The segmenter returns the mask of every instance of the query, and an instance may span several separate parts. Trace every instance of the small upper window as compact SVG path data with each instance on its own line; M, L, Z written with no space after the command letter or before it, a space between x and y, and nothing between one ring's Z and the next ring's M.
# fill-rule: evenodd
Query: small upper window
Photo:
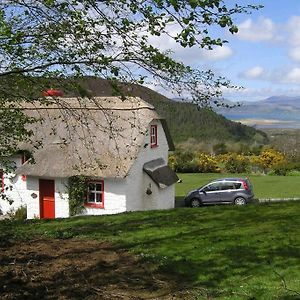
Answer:
M157 135L157 125L151 125L150 132L150 142L151 148L156 147L158 146Z
M1 192L4 192L4 174L3 170L0 169L0 173L1 187Z
M102 208L104 207L104 186L103 181L97 181L93 182L88 182L87 198L86 203L88 206L92 206Z

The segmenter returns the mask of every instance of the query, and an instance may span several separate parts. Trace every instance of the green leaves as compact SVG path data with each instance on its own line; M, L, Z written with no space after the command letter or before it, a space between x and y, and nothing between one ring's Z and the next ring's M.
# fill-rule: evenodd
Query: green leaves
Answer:
M174 41L184 48L189 47L198 47L210 49L216 46L222 46L226 41L218 37L211 38L211 28L220 27L234 34L238 31L232 20L236 14L248 13L261 6L252 6L226 5L222 0L144 0L106 0L102 1L90 0L44 0L28 1L8 0L0 2L0 100L3 106L10 104L17 104L21 101L29 102L40 97L42 91L49 87L49 82L43 81L69 77L77 77L86 75L110 78L124 82L135 83L144 82L158 84L163 88L177 92L179 96L183 93L187 94L199 105L206 104L213 97L220 96L220 87L230 85L227 81L213 76L211 72L195 69L175 60L172 54L172 49L163 52L160 48L166 41L172 45ZM11 133L23 138L26 134L22 127L27 122L19 113L15 117L20 119L18 132ZM0 146L8 145L2 140ZM9 119L9 113L4 117ZM9 140L12 134L8 132Z

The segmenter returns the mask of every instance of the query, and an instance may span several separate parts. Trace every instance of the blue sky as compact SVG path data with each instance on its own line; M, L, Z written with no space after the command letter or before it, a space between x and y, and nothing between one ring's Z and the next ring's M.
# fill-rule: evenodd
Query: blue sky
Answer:
M282 95L293 96L300 95L300 1L296 0L290 0L286 1L280 0L268 0L255 2L264 5L264 8L254 12L250 15L240 15L236 20L240 30L238 34L233 36L225 35L229 42L226 46L231 50L230 54L211 64L212 69L219 70L220 74L224 75L234 83L243 86L244 90L240 92L232 92L224 91L224 96L230 99L249 101L259 100L276 95ZM241 3L248 3L244 1Z
M246 0L239 1L229 0L225 0L225 3L250 4L261 4L265 7L249 15L245 14L238 15L234 20L239 28L239 33L234 35L226 32L222 29L218 29L219 36L227 39L229 43L212 51L207 51L196 49L181 49L172 43L165 40L163 46L164 49L171 48L174 52L174 56L186 63L204 69L212 69L217 75L221 75L232 81L233 84L245 87L240 91L226 90L223 91L224 97L231 100L242 101L252 101L261 100L271 96L277 96L281 95L290 96L300 96L300 0L266 0L262 1Z

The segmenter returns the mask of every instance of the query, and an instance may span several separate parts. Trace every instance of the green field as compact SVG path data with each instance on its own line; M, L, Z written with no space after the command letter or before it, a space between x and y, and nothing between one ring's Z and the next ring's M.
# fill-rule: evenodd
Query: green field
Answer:
M184 174L177 174L182 179L182 183L178 183L176 186L176 197L182 197L186 195L186 193L193 189L197 188L205 184L214 179L225 177L246 177L250 178L254 188L255 197L259 199L282 198L300 198L300 176L277 176L257 175L235 174L224 174L190 173Z
M76 238L87 240L109 241L114 244L116 248L129 251L148 264L152 274L164 274L177 283L176 289L184 288L191 290L197 299L300 299L300 202L296 201L291 202L254 205L241 207L229 206L204 207L197 209L185 208L163 211L152 211L120 214L112 216L88 217L78 217L51 221L43 220L35 220L19 222L13 221L0 221L0 245L12 245L16 242L21 243L25 240L48 239L58 238L66 240ZM6 260L0 260L1 266L5 266ZM77 253L73 252L72 260Z

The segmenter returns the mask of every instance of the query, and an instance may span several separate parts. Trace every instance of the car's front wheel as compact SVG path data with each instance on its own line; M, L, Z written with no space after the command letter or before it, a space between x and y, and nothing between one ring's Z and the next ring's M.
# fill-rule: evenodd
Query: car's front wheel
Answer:
M242 197L238 197L234 200L234 204L237 205L245 205L246 204L246 200Z
M191 198L190 205L190 206L194 208L202 206L201 205L201 201L199 199L195 198L193 198L192 200Z

